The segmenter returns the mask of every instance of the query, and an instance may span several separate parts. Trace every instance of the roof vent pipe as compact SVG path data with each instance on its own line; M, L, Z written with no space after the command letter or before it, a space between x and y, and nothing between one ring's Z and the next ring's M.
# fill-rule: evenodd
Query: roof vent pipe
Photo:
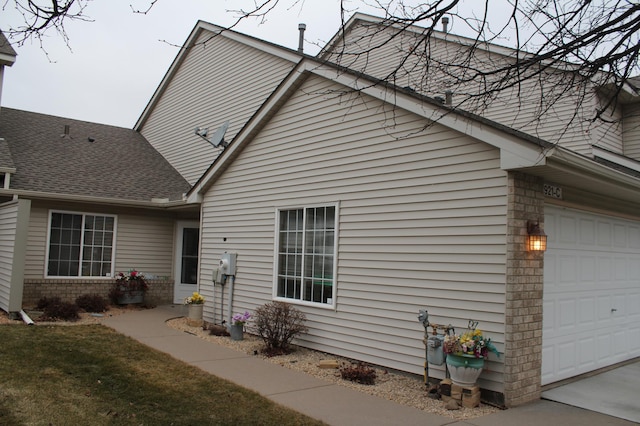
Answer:
M299 28L299 41L298 52L302 54L303 52L304 33L306 29L306 24L302 23L299 23L298 30Z
M447 90L446 92L445 90L445 105L450 106L452 105L452 99L453 93L451 90Z
M443 26L443 31L444 33L448 33L448 28L449 18L445 16L443 16L441 21Z

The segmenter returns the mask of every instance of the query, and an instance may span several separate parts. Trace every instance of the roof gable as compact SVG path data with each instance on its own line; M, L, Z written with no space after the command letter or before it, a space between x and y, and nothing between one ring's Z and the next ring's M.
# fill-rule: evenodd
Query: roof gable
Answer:
M363 93L406 110L482 141L501 150L501 164L504 169L522 168L545 164L545 151L553 146L545 142L470 113L446 107L436 100L336 66L308 58L298 65L239 133L234 140L216 160L205 174L193 187L189 193L189 201L195 201L204 192L231 161L240 153L244 146L270 119L291 94L295 91L309 74L315 74L339 83L349 91Z
M206 48L206 42L197 41L206 33L210 34L210 38L217 37L223 37L260 50L267 53L295 63L299 61L303 56L296 51L228 29L203 21L198 21L166 73L135 125L134 128L140 130L144 124L173 78L189 54L190 49L199 44Z
M308 57L300 63L283 82L188 193L188 201L197 202L200 198L253 138L270 120L311 73L344 85L346 93L358 91L396 107L410 112L483 142L500 150L500 167L505 170L526 170L544 177L546 171L552 172L559 168L568 171L558 179L576 180L588 182L592 189L594 182L612 182L613 186L608 187L609 193L618 195L623 199L630 198L635 199L640 188L640 178L612 169L571 151L471 113L445 106L436 100L416 93L331 64L323 63Z

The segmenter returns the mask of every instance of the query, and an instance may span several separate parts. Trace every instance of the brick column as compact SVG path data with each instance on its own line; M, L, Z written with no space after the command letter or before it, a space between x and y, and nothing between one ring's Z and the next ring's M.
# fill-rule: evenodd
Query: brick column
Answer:
M544 212L543 179L526 174L510 172L508 180L507 249L504 375L504 388L505 406L510 407L539 399L541 390L542 340L543 272L543 252L528 252L525 246L527 234L527 220L539 220L543 229Z

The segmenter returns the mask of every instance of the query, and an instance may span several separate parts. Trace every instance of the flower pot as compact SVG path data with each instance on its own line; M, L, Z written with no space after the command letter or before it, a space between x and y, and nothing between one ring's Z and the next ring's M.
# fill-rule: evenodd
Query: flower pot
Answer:
M203 322L203 310L204 304L188 304L188 311L187 322L189 326L195 326L193 327L201 326Z
M124 291L122 295L118 297L117 302L120 305L142 303L144 299L144 291L138 290L132 291Z
M229 326L229 332L232 340L243 340L243 325L234 325L236 324Z
M188 306L188 318L190 319L197 320L201 320L203 317L203 310L204 304L191 304L189 305Z
M477 358L471 355L460 355L448 354L446 358L446 362L453 384L465 387L470 387L474 386L484 367L484 358Z

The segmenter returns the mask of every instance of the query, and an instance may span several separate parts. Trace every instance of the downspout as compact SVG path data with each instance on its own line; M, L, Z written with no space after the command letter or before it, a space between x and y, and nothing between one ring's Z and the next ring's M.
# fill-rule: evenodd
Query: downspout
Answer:
M232 316L233 296L234 288L235 276L230 274L229 279L230 277L229 292L228 308L227 319L227 327L231 327L232 323Z
M20 310L20 312L19 312L21 316L23 321L28 325L34 325L34 321L30 318L24 310Z

